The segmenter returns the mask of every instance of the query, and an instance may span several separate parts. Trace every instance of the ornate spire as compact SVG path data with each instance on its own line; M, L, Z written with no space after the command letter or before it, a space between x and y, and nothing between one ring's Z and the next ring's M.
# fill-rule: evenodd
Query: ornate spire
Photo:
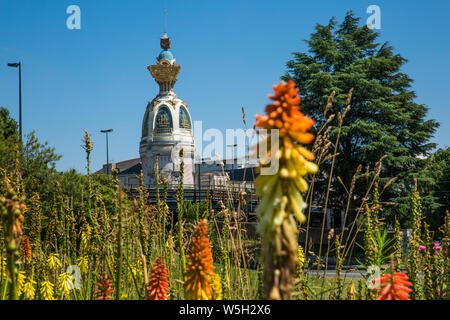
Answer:
M165 94L173 94L173 87L177 80L177 76L182 66L175 64L175 58L171 51L167 50L171 47L171 43L170 39L165 31L164 34L160 39L160 43L162 50L157 58L157 64L153 65L147 67L153 77L160 87L160 95Z

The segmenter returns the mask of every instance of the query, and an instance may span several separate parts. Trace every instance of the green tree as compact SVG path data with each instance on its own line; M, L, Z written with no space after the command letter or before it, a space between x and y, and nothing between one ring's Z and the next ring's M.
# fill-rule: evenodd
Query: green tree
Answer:
M16 145L20 145L20 139L18 133L18 129L17 122L9 116L9 111L5 108L0 107L0 168L7 170L11 170L13 165L14 153L14 148Z
M449 205L450 203L450 146L445 149L439 149L428 157L423 170L418 177L418 189L422 197L423 211L431 230L437 230L444 223L445 211L450 209Z
M86 209L89 185L87 176L79 173L75 169L71 169L65 172L58 172L53 179L53 188L56 183L60 183L62 196L65 197L70 198L74 212L81 215ZM92 177L93 198L100 198L103 203L108 214L114 214L116 211L116 186L111 176L101 173L99 174L94 174ZM125 193L123 196L123 203L125 207L131 205Z
M349 186L356 168L360 164L373 167L382 156L387 155L381 171L382 180L380 186L391 177L399 177L382 196L384 200L394 201L396 205L385 208L384 213L393 223L393 217L397 216L400 222L404 223L410 221L409 196L413 181L425 164L423 158L436 146L429 141L439 124L433 120L425 120L428 108L414 102L415 94L411 87L413 80L400 70L407 60L399 54L386 42L381 44L376 42L379 33L364 26L359 26L360 18L355 17L353 12L349 11L340 25L333 17L327 25L317 25L314 32L306 42L309 48L307 53L293 52L294 59L287 62L287 71L282 80L293 79L299 88L302 99L302 111L317 121L319 127L326 119L324 110L328 97L333 90L337 93L327 117L332 113L343 112L348 91L354 88L350 109L343 124L335 167L335 175L341 177L345 185ZM345 190L336 182L331 193L330 205L339 210L345 207ZM358 198L351 204L356 207L365 191L365 185L358 183L354 193ZM324 193L326 183L316 182L317 197ZM330 123L334 126L331 134L332 142L337 133L337 117ZM328 163L321 168L321 172L327 172Z
M57 172L55 167L56 161L62 157L56 154L54 148L48 146L48 143L41 144L35 135L34 130L26 136L26 141L22 151L21 164L22 176L26 194L31 195L35 193L39 193L42 202L45 204L50 200L54 189L54 185L53 181Z
M77 172L73 169L66 172L58 172L55 167L56 162L62 157L55 153L55 149L49 146L47 142L43 144L39 142L33 131L27 135L23 146L21 145L16 121L10 117L8 110L0 107L0 169L10 171L14 168L15 158L15 148L19 145L20 163L20 170L26 199L29 200L34 194L38 194L43 214L47 215L52 212L56 193L64 199L68 199L72 209L79 218L86 213L89 186L93 187L91 200L99 199L109 214L114 214L116 210L116 186L110 175L100 174L92 175L90 184L87 176ZM123 206L132 206L125 193L123 199Z
M26 196L30 196L35 193L39 194L44 206L49 199L53 186L52 179L56 173L55 164L62 156L56 154L54 148L49 147L47 143L41 144L36 137L34 132L29 133L25 138L24 145L21 144L16 121L10 117L8 110L4 108L0 108L0 168L9 171L13 169L15 156L15 146L19 147L21 173Z
M440 205L438 209L440 222L439 225L442 225L442 221L444 220L446 210L450 210L450 151L447 147L447 154L446 163L445 167L441 176L437 181L437 187L435 191L435 194L438 199L438 202Z

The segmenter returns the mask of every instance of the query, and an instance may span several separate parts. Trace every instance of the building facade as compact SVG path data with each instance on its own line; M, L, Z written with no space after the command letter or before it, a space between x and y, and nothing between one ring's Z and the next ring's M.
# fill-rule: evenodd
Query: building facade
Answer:
M156 163L158 163L159 175L166 178L171 185L179 183L181 176L180 172L181 154L183 155L184 169L183 179L186 186L194 185L194 153L195 149L191 117L186 103L176 95L173 89L181 66L176 64L174 55L170 50L170 39L165 32L161 40L161 46L162 50L158 56L155 65L148 66L148 70L159 86L159 94L147 105L142 124L142 136L139 149L144 177L144 183L151 186L156 184Z

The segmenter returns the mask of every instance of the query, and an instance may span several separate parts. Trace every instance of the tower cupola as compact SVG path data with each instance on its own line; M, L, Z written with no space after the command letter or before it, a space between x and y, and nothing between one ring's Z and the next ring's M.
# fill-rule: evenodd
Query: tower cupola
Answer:
M159 86L159 92L156 96L147 106L142 125L142 136L140 146L140 153L145 183L152 185L156 183L155 164L157 158L160 176L165 177L171 183L178 183L180 176L180 163L184 161L184 184L188 187L193 184L194 162L194 140L192 130L192 120L186 102L177 97L173 89L182 65L176 65L173 53L169 50L171 46L171 40L165 32L160 39L160 45L163 50L159 54L156 59L156 64L146 67ZM183 149L183 159L179 158L181 149Z

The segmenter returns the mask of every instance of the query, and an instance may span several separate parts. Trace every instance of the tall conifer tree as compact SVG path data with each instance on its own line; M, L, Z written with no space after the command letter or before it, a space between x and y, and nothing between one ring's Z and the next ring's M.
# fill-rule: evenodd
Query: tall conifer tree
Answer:
M307 53L293 52L294 59L287 62L287 71L282 80L293 79L299 88L302 99L302 111L317 121L319 125L325 121L324 110L329 95L334 89L336 93L333 105L327 114L343 112L349 89L354 88L350 109L343 124L334 171L336 176L340 176L346 186L350 185L354 172L359 164L373 168L380 157L386 154L381 175L385 181L392 177L399 177L383 194L383 200L395 201L396 204L383 212L393 221L394 214L403 223L410 221L409 196L414 177L418 177L423 164L423 159L436 145L429 141L439 124L433 120L426 120L428 107L414 102L416 96L411 87L413 80L400 70L407 61L387 43L376 43L379 33L365 26L359 26L360 18L355 17L353 12L349 11L340 25L333 17L327 25L317 25L314 31L306 42L309 48ZM345 192L335 178L331 196L331 206L338 210L345 207ZM351 204L357 206L365 191L365 184L359 183L355 191L358 199ZM326 187L326 177L322 177L324 182L316 184L316 198L323 194ZM334 128L331 137L337 133L337 118L333 122ZM321 172L327 172L326 165L322 167Z

